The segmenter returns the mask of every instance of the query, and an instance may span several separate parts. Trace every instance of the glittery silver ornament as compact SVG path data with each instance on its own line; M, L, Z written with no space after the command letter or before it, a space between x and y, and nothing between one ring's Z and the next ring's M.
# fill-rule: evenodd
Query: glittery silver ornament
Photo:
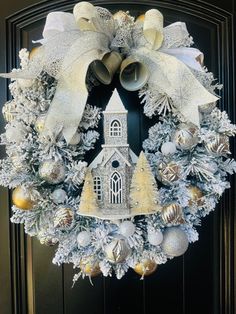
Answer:
M15 116L17 115L17 111L16 109L17 105L16 105L15 101L10 101L8 102L3 106L2 111L4 118L7 122L9 122L13 121Z
M65 168L64 164L60 161L50 160L46 160L41 163L39 169L39 176L45 181L50 184L57 184L61 182L65 179Z
M164 223L169 224L177 225L179 224L183 224L185 221L183 217L183 214L181 206L178 204L174 203L163 207L161 214L161 217Z
M181 228L177 227L168 227L170 228L166 228L163 234L163 240L161 244L161 249L162 247L163 252L169 256L174 257L180 256L184 254L188 248L189 242L186 234Z
M65 228L69 228L73 222L74 214L71 208L67 207L60 207L56 212L54 218L54 227L56 228L60 228L64 229Z
M224 135L218 134L216 134L209 137L207 143L205 143L205 146L208 152L213 155L223 155L230 154L229 139L229 137Z
M148 235L147 233L149 243L152 245L156 246L160 245L163 240L163 233L159 230L151 230L153 231L148 231Z
M59 204L64 203L65 199L66 201L67 196L66 192L63 189L59 188L60 189L56 189L52 192L51 197L54 203Z
M166 142L164 143L163 143L161 147L161 151L163 155L171 155L175 153L176 151L176 147L175 143L171 142Z
M114 236L113 240L105 247L105 253L106 257L110 262L115 264L124 262L126 258L130 255L131 251L131 250L125 238L117 235L118 236Z
M199 131L197 127L194 125L190 123L189 124L181 123L178 127L173 136L173 141L176 145L176 147L183 150L187 150L191 149L198 144L198 135Z
M11 142L19 144L25 139L27 135L27 131L25 127L19 122L14 122L14 125L9 125L7 126L5 136L6 134L6 139L10 142Z
M181 167L173 161L168 163L162 162L158 165L157 174L159 180L165 184L170 184L180 179L181 177Z
M135 231L135 226L131 221L127 220L128 221L123 221L120 225L119 227L120 231L120 232L123 236L128 237L133 235Z
M35 125L35 129L39 134L43 132L44 130L45 123L46 117L48 115L44 114L41 114L41 116L40 114L36 120Z
M91 236L90 232L86 231L82 231L78 234L77 239L77 241L79 246L84 247L88 246L91 242Z

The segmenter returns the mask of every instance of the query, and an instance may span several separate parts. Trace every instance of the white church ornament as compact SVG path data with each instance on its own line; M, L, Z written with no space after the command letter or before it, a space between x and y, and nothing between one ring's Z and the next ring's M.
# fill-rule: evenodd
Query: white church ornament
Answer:
M230 154L229 137L236 135L236 126L231 123L226 112L221 112L216 105L217 99L216 90L221 87L203 65L203 55L198 49L191 47L193 41L184 22L177 22L163 27L164 18L160 11L152 9L136 19L122 10L113 15L107 9L94 6L87 2L79 2L72 13L54 12L48 13L42 39L37 42L42 45L29 53L25 48L19 52L20 68L1 76L13 79L8 87L13 99L3 106L3 114L6 121L6 131L1 136L1 144L6 147L6 158L0 162L0 184L13 189L12 223L23 223L25 232L31 236L36 236L44 245L58 245L53 260L54 264L72 263L77 272L72 280L99 275L110 276L114 274L119 280L131 267L142 277L153 272L159 264L164 264L171 258L184 254L190 243L197 241L199 221L215 209L216 205L223 193L230 186L226 175L236 173L236 163ZM118 90L123 88L130 91L138 91L143 112L152 122L148 136L136 151L128 140L128 102L122 103ZM89 94L94 85L111 83L116 73L121 84L112 91L112 95L102 113L101 108L87 103ZM87 156L95 146L100 134L96 131L99 124L105 139L100 148L96 146L98 153L89 164Z

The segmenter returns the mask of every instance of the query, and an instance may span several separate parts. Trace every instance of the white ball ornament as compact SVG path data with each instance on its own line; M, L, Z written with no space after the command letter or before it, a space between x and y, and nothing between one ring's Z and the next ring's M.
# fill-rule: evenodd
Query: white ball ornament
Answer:
M52 194L51 195L52 199L54 203L59 204L64 203L65 200L67 196L66 192L62 189L59 188L59 189L54 190Z
M163 252L169 256L174 257L180 256L184 254L188 248L189 242L186 234L181 228L177 227L169 227L168 229L167 227L163 234L163 240L161 245Z
M120 225L120 232L123 236L128 237L133 235L135 231L135 226L132 222L127 220L128 221L123 221Z
M88 246L91 242L91 236L90 232L86 231L82 231L78 234L77 238L77 242L79 246L84 247Z
M156 231L152 231L148 232L148 240L151 245L157 246L161 244L163 240L163 233L159 230L154 230Z
M34 80L32 79L17 79L18 84L22 89L29 88L34 84Z
M175 143L171 142L166 142L164 143L163 143L161 147L161 151L163 155L171 155L175 153L176 151L176 147Z

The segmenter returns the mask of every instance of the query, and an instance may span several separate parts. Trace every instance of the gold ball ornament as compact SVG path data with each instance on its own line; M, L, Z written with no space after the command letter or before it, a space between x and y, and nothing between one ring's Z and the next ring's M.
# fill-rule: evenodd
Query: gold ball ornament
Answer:
M210 135L208 142L204 144L206 148L209 153L216 156L230 154L229 137L225 135L220 134L216 134L211 136Z
M29 210L33 208L34 204L33 200L32 200L30 192L20 186L19 186L13 190L12 197L13 204L17 207L23 210Z
M199 131L197 127L194 124L190 123L181 123L176 131L173 136L173 141L176 145L176 147L183 150L187 150L191 149L198 144L198 135Z
M44 161L40 164L39 171L39 176L45 181L50 184L57 184L61 182L65 179L65 168L64 164L60 161L56 161L51 159L49 160Z
M191 185L187 187L188 193L190 197L189 202L189 206L195 205L200 206L204 204L203 195L202 191L196 186Z
M141 276L148 276L152 274L156 271L157 267L157 264L153 261L149 259L145 259L141 262L140 262L134 266L134 271Z
M57 228L64 229L69 228L72 224L74 218L74 214L72 209L68 207L60 207L56 212L54 218L54 227Z
M163 234L163 240L161 244L161 247L164 253L169 256L174 257L180 256L184 254L188 248L189 243L188 240L186 233L179 227L170 227L166 228Z
M38 133L42 133L44 130L45 122L46 118L46 114L41 114L41 116L40 114L36 120L35 125L35 129Z
M178 204L174 203L163 207L161 214L161 217L164 223L169 224L177 225L185 223L185 221L183 217L183 212L181 206Z
M86 258L80 262L80 268L82 272L86 275L90 277L95 277L101 274L102 273L98 262L94 262L93 263L92 258Z
M152 274L156 271L157 267L157 264L153 261L149 259L144 259L144 260L136 264L134 268L134 271L138 274L142 276L148 276Z
M172 161L168 163L162 162L158 165L157 175L161 182L162 182L165 184L170 184L180 179L181 177L181 167L176 163Z
M125 238L125 237L116 235L113 239L105 248L105 253L106 257L111 263L115 264L124 262L126 258L130 255L131 251L131 250Z
M37 46L39 47L33 47L30 52L29 55L29 59L32 60L40 51L40 47L42 46Z
M135 23L143 23L145 18L145 14L142 14L140 15L136 18Z

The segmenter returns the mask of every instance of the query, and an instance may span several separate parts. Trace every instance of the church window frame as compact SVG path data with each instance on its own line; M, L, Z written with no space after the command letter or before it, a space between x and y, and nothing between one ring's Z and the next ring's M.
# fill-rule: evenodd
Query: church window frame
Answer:
M101 201L102 199L102 185L101 178L100 176L96 176L93 178L94 188L94 192L96 193L98 201Z
M122 124L120 120L116 118L114 119L110 122L109 133L110 137L122 137Z
M109 202L112 204L122 204L122 186L123 188L122 176L118 171L114 171L110 176L109 183Z

